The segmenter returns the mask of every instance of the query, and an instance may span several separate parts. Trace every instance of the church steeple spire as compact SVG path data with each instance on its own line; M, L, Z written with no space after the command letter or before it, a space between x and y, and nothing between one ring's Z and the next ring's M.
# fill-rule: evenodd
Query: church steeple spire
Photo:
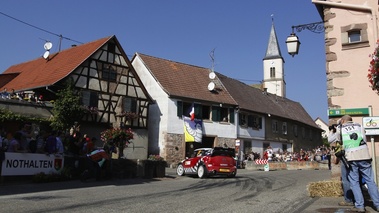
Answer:
M284 60L281 53L274 25L273 17L272 19L272 24L269 39L268 45L265 56L263 59L263 68L264 68L263 72L264 76L263 80L264 88L266 88L268 93L274 94L281 97L286 97L286 83L284 79L285 75L284 74Z
M273 18L272 19L272 23L269 40L268 45L264 59L268 59L279 58L283 59L281 53L277 38L276 32L275 30Z

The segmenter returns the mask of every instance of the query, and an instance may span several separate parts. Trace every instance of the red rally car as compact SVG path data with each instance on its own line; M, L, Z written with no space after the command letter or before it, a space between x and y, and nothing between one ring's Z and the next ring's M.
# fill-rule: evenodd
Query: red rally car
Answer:
M188 175L195 175L197 174L199 178L205 178L209 176L216 175L225 175L228 177L235 177L237 173L236 162L234 158L235 156L235 149L231 148L219 147L212 148L201 148L194 150L194 157L187 158L179 163L177 167L177 173L179 176Z

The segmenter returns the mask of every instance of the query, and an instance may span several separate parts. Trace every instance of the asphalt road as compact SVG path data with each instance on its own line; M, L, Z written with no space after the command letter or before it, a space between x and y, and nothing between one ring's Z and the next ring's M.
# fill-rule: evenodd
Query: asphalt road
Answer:
M0 212L25 212L29 213L40 212L124 212L132 213L148 212L179 212L183 213L190 212L264 212L268 213L275 212L301 212L314 201L308 196L307 185L311 182L326 180L330 180L330 170L324 170L268 171L270 172L259 171L239 170L236 178L215 177L204 179L189 177L177 177L173 169L166 169L166 178L152 179L115 179L99 182L92 181L85 183L77 181L37 184L30 183L6 184L0 187Z

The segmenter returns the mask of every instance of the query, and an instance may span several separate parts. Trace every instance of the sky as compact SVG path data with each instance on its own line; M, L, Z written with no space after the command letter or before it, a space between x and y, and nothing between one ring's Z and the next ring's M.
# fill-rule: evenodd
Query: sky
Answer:
M36 59L43 56L45 42L49 41L53 44L52 53L69 48L74 44L78 45L113 35L117 37L129 59L137 52L165 59L212 69L210 54L214 49L214 71L249 84L259 83L263 78L263 61L267 48L272 23L274 23L281 52L285 62L284 67L287 94L287 98L300 103L313 119L319 118L328 123L327 108L325 52L324 35L305 30L296 33L301 43L299 54L293 57L288 54L285 41L292 31L293 26L323 21L311 0L241 0L237 1L225 0L109 0L67 0L63 1L51 0L2 0L0 6L0 74L12 65Z

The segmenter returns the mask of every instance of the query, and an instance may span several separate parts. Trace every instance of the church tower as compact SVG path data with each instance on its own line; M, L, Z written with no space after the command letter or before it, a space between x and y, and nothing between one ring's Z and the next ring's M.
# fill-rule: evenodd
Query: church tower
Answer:
M274 94L281 97L286 97L286 84L284 78L284 60L282 57L275 30L274 26L274 22L272 22L268 45L265 57L263 59L263 69L264 73L263 82L263 87L267 89L267 92Z

